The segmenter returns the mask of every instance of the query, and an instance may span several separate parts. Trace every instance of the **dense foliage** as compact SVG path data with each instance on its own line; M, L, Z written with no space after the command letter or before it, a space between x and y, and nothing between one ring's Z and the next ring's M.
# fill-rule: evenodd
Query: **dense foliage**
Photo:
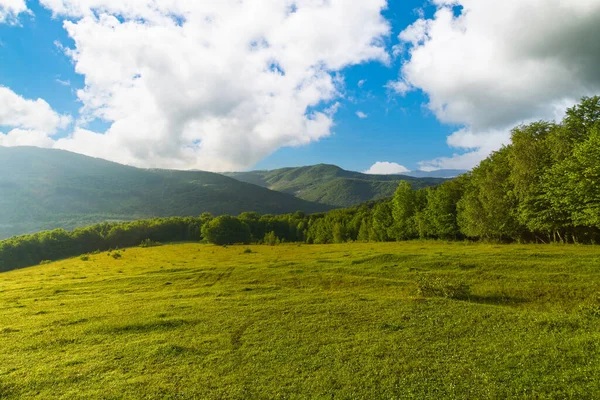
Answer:
M0 242L0 270L8 270L95 251L141 245L146 240L154 242L207 241L215 244L301 242L313 244L341 243L349 241L391 241L424 238L452 240L461 239L531 242L568 242L597 243L600 239L600 97L587 98L569 111L561 124L538 122L518 127L513 131L512 144L494 153L471 172L433 188L414 189L407 181L401 182L391 199L366 203L358 207L308 215L302 212L278 216L247 212L236 217L224 216L215 219L206 213L199 217L158 219L126 223L102 224L69 232L58 230L19 237Z

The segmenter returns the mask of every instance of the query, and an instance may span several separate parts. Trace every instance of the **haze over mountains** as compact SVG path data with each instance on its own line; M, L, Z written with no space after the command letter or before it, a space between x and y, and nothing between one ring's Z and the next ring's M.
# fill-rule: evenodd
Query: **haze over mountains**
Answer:
M324 212L337 207L346 207L392 195L400 180L409 180L415 188L440 184L444 179L429 178L423 179L404 176L370 175L347 171L335 166L327 165L224 175L199 171L152 170L140 169L64 151L29 147L0 148L0 239L47 229L62 228L68 229L105 221L121 221L155 217L182 216L197 216L206 211L215 215L228 214L235 215L247 211L255 211L264 214L281 214L302 211L307 213Z

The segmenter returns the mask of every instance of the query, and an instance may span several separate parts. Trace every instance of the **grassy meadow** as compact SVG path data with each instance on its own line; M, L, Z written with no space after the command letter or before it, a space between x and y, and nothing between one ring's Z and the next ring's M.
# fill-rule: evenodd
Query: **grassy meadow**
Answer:
M505 399L589 399L600 398L600 249L592 246L491 245L460 243L412 242L327 245L240 246L222 247L198 244L184 244L97 254L0 274L0 399L165 399L405 399Z

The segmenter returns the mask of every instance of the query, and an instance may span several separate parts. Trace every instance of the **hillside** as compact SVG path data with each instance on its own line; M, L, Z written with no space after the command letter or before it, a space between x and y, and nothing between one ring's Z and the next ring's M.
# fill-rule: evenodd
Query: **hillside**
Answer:
M409 181L415 189L442 184L446 179L438 178L418 178L401 175L371 175L345 170L333 165L320 164L313 166L280 169L267 171L236 172L224 174L238 180L282 192L295 195L299 198L309 201L317 202L337 207L349 207L366 201L384 198L393 195L400 181Z
M464 174L468 172L467 170L449 169L441 169L443 170L427 171L422 171L420 170L407 172L405 175L418 178L454 178L460 175Z
M165 216L194 216L205 212L236 215L245 211L276 214L294 212L300 210L308 213L326 211L331 207L302 200L288 194L273 191L214 173L162 170L144 170L64 151L24 147L16 148L0 148L0 239L20 234L61 227L70 228L110 220L121 220Z
M360 243L320 246L218 246L187 244L106 252L0 274L0 346L2 353L0 392L1 399L474 399L596 399L600 393L600 314L598 252L593 246L474 245L462 243L414 242L406 243Z

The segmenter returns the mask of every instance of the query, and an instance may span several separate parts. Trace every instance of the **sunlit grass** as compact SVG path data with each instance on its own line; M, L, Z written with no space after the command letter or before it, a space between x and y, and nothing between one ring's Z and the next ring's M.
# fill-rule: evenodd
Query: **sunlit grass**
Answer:
M228 399L275 398L458 398L599 398L600 390L600 251L594 246L504 246L415 242L382 244L307 245L220 247L192 244L121 250L119 257L103 253L0 274L0 398L219 398Z

